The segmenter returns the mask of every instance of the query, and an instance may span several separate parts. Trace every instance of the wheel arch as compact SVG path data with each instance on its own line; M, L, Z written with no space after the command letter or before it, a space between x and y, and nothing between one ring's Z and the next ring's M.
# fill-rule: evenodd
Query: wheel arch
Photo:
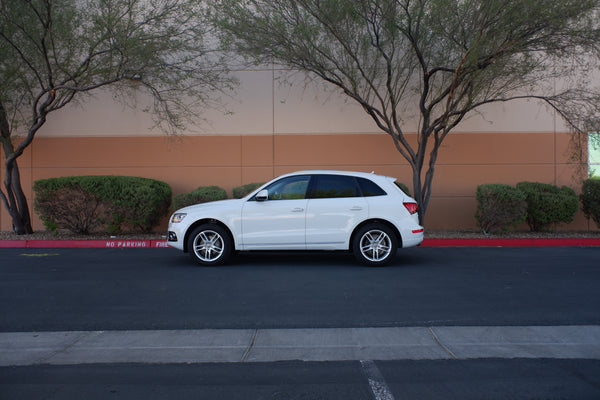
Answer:
M213 218L203 218L205 219L200 219L196 221L187 228L183 242L184 249L182 250L186 253L190 252L189 251L188 246L188 240L190 235L194 230L197 227L204 224L214 224L219 226L225 229L231 240L233 245L233 249L235 249L236 245L234 236L228 226L221 221Z
M392 223L386 220L377 218L372 218L374 219L369 219L362 222L354 228L349 241L348 246L348 250L352 252L352 245L354 241L356 235L360 229L364 226L368 224L375 223L379 223L384 225L391 229L395 236L397 240L398 244L398 248L402 248L402 238L400 233L396 226Z

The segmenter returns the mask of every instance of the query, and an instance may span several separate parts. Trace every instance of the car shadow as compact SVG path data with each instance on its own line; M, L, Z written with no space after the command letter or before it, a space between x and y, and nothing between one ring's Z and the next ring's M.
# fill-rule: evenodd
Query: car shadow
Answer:
M362 264L349 252L337 251L262 251L240 252L235 253L226 264L212 267L201 266L197 264L187 255L182 255L173 259L172 267L221 268L244 267L260 266L261 267L285 267L289 268L298 267L345 267L374 269L397 268L404 268L408 266L412 266L425 264L426 262L423 258L423 253L416 252L415 249L401 249L395 258L388 265L373 267Z

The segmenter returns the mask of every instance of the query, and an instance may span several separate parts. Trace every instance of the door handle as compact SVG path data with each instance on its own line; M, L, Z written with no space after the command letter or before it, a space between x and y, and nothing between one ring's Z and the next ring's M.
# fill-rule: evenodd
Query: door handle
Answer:
M351 208L350 207L350 211L361 211L363 208L359 206L355 206Z
M303 212L304 210L304 208L298 207L294 208L290 211L295 212Z

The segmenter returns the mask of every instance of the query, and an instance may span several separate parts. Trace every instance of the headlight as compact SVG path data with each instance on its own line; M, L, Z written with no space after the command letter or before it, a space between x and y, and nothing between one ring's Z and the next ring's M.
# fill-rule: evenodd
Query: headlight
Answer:
M171 219L172 224L173 223L180 223L185 218L187 214L185 213L174 213Z

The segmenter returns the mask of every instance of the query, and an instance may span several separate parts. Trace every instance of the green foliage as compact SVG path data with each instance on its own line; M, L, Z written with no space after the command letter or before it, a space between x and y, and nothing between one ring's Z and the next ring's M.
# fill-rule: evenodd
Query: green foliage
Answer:
M227 194L225 190L217 186L202 186L188 193L183 193L175 196L173 203L176 210L187 206L197 204L214 201L227 199Z
M512 186L504 184L484 184L477 187L476 196L478 204L477 211L475 216L481 229L487 233L496 232L513 228L526 220L527 208L526 196L523 192Z
M156 180L137 177L113 176L76 176L70 177L53 178L35 181L33 187L35 195L34 207L49 230L66 229L76 233L86 234L103 227L110 233L117 233L125 229L150 232L168 212L171 202L172 191L168 184Z
M221 107L220 92L231 89L237 81L229 76L224 54L213 51L211 28L205 18L205 6L196 0L85 0L1 0L0 6L0 141L6 162L6 170L15 171L5 176L6 191L0 190L0 202L7 208L12 219L15 233L32 233L27 202L19 180L17 160L34 140L37 132L54 112L63 109L71 102L83 104L84 99L100 89L114 91L114 99L135 107L143 93L153 100L142 110L153 118L155 126L170 134L182 130L187 124L199 121L204 107ZM152 223L143 212L128 210L125 219L145 230ZM148 194L136 192L134 196L139 202L148 201Z
M554 185L535 182L521 182L517 184L517 188L525 193L527 204L527 222L532 231L542 231L547 230L560 223L569 223L573 221L578 208L578 198L573 190L565 186L559 188Z
M251 183L238 187L233 188L233 198L238 199L242 198L264 184L264 182L262 183Z
M144 232L150 232L153 228L159 224L161 218L168 214L171 203L172 191L168 184L156 180L132 177L119 177L113 176L109 177L107 187L109 195L104 198L116 206L117 210L113 215L111 226L118 231L123 223L131 225L134 229L138 229Z
M582 192L580 196L582 207L584 213L588 219L593 219L600 228L600 178L593 178L587 180L583 182L582 188Z
M446 0L410 1L376 0L207 0L223 43L228 48L257 63L272 62L292 70L301 70L330 85L360 106L380 129L392 138L393 145L412 167L414 197L419 205L419 217L422 224L431 196L436 163L446 137L466 118L487 104L521 99L528 96L549 104L572 126L585 131L595 131L588 125L598 121L598 91L584 79L591 57L595 63L600 35L597 0L488 0L468 1ZM416 117L419 121L418 141L414 141L405 134L413 128L405 125ZM557 75L565 84L558 90L553 83Z

